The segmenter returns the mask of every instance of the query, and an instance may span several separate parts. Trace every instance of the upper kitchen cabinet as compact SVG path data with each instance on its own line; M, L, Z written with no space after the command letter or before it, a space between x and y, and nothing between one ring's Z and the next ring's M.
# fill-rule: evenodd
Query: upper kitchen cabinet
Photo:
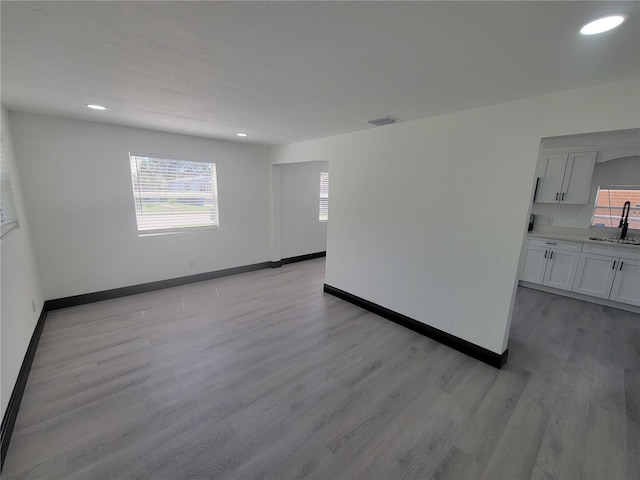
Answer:
M588 202L597 152L593 151L585 152L559 153L542 154L540 158L538 187L535 202L540 203L584 204Z

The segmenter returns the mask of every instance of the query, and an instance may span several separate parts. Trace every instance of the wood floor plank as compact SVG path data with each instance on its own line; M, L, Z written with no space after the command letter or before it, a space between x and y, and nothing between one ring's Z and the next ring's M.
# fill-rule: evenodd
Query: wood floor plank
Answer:
M593 354L596 350L600 340L598 335L579 328L576 333L567 365L558 387L558 391L543 438L536 464L539 469L553 478L572 479L579 478L580 470L580 464L584 447L584 438L587 431L587 422L592 381L596 360Z
M625 400L624 369L620 366L609 366L596 363L594 379L592 384L591 393L591 403L620 416L625 416Z
M474 359L469 358L465 363L466 367L464 370L457 369L456 374L448 377L448 382L444 385L443 390L449 393L450 397L443 409L443 413L454 420L461 425L466 425L485 398L500 374L498 370Z
M529 480L561 480L561 478L548 473L537 465L535 465Z
M338 476L372 478L390 478L399 474L404 477L411 477L418 473L423 477L422 467L425 462L434 467L442 446L450 443L444 438L452 435L456 426L454 422L441 414L442 406L449 400L450 395L436 387L437 373L433 370L429 375L410 386L406 392L400 392L391 398L392 410L386 402L369 409L370 415L363 415L363 421L353 429L343 429L344 435L339 436L336 441L328 444L329 450L334 449L335 458L339 461L338 469L332 472L329 477Z
M488 462L482 478L492 480L501 476L505 478L528 478L533 470L546 427L549 420L557 389L556 380L551 372L540 371L532 374ZM522 432L527 432L523 437Z
M626 428L627 452L627 471L630 478L640 478L640 369L636 370L625 369L624 373L625 383Z
M271 478L286 480L317 479L322 480L329 478L327 472L335 470L336 462L334 455L330 452L322 445L311 445L299 453L298 458L295 462L289 462L281 467L274 469L271 474Z
M605 479L616 480L626 480L630 478L627 471L625 436L626 432L626 426L623 418L612 412L592 404L589 409L587 424L587 433L585 440L584 456L581 464L580 479L585 480Z
M451 446L444 459L441 461L436 470L432 475L430 480L457 480L465 478L476 479L481 478L485 466L477 462L473 459L471 455L466 454L456 447Z
M324 258L314 260L55 311L48 318L30 374L2 474L5 480L168 479L284 479L363 480L395 478L505 479L640 478L640 316L526 288L518 289L509 343L510 359L501 371L323 292Z
M640 326L637 321L633 322L634 319L630 319L623 334L624 344L623 343L624 355L624 367L630 370L640 370Z
M531 376L529 372L513 366L507 363L499 376L495 381L480 405L454 443L460 450L473 457L478 463L486 465L491 457L514 410Z

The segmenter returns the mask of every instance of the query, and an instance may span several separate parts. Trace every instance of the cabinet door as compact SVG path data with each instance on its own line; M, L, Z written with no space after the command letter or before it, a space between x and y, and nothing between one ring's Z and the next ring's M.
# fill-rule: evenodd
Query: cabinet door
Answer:
M560 196L560 202L566 204L586 204L589 197L596 157L596 152L582 152L580 153L571 153L568 155L566 168L563 180L563 184Z
M582 254L580 258L574 284L573 291L587 295L603 298L609 298L616 271L619 261L616 257L612 257L592 254Z
M640 306L640 261L624 259L620 259L617 267L610 298L612 300L638 306Z
M542 285L543 282L549 250L542 247L532 246L526 247L523 269L521 277L521 280Z
M536 202L541 203L559 203L561 195L568 154L546 154L542 156L541 162L540 179L539 189L536 196Z
M579 253L554 250L550 250L546 267L543 284L555 288L567 290L572 290L578 266Z

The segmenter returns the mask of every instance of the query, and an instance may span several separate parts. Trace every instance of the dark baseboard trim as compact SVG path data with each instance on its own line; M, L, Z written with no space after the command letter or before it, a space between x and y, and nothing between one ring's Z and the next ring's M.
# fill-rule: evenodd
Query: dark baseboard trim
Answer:
M197 274L124 287L50 300L46 302L49 311L117 298L178 286L193 283L269 268L275 268L287 264L326 256L326 251L286 258L275 262L265 262Z
M181 277L79 295L45 301L39 318L33 333L5 412L2 421L0 433L0 473L3 466L11 437L29 374L43 329L49 311L132 295L223 277L274 267L274 263L281 265L327 256L325 251L283 259L278 262L265 262Z
M438 329L359 297L324 283L324 292L328 293L383 317L405 327L415 331L474 358L497 368L501 368L506 363L508 355L508 349L501 354L498 354L478 345Z
M271 267L272 262L263 262L260 263L191 275L130 286L117 288L98 292L90 293L50 300L46 302L49 311L101 301L133 295L178 286L204 281L227 276L250 272Z
M44 326L47 315L47 307L45 302L27 349L15 384L2 420L0 435L0 471L2 470L17 416L33 361L36 353L37 348Z
M303 261L324 257L326 256L326 251L320 251L322 252L317 252L309 254L302 255L291 257L285 258L278 261L272 261L271 264L272 268L277 268L287 264Z

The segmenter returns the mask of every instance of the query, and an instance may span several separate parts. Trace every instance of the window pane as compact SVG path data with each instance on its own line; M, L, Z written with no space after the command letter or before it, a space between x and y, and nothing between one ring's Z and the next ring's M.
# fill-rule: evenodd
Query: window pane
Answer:
M163 231L199 227L218 227L216 167L214 163L193 161L187 161L145 156L130 155L130 162L138 231L142 232Z
M320 175L319 215L319 221L328 221L329 183L329 176L328 172L321 172Z
M6 161L3 144L0 141L0 237L3 237L12 230L18 228L19 226L8 169Z
M600 187L596 199L591 225L599 227L611 227L615 228L619 227L623 206L626 201L630 201L631 205L628 222L630 229L640 229L640 189L632 187Z

